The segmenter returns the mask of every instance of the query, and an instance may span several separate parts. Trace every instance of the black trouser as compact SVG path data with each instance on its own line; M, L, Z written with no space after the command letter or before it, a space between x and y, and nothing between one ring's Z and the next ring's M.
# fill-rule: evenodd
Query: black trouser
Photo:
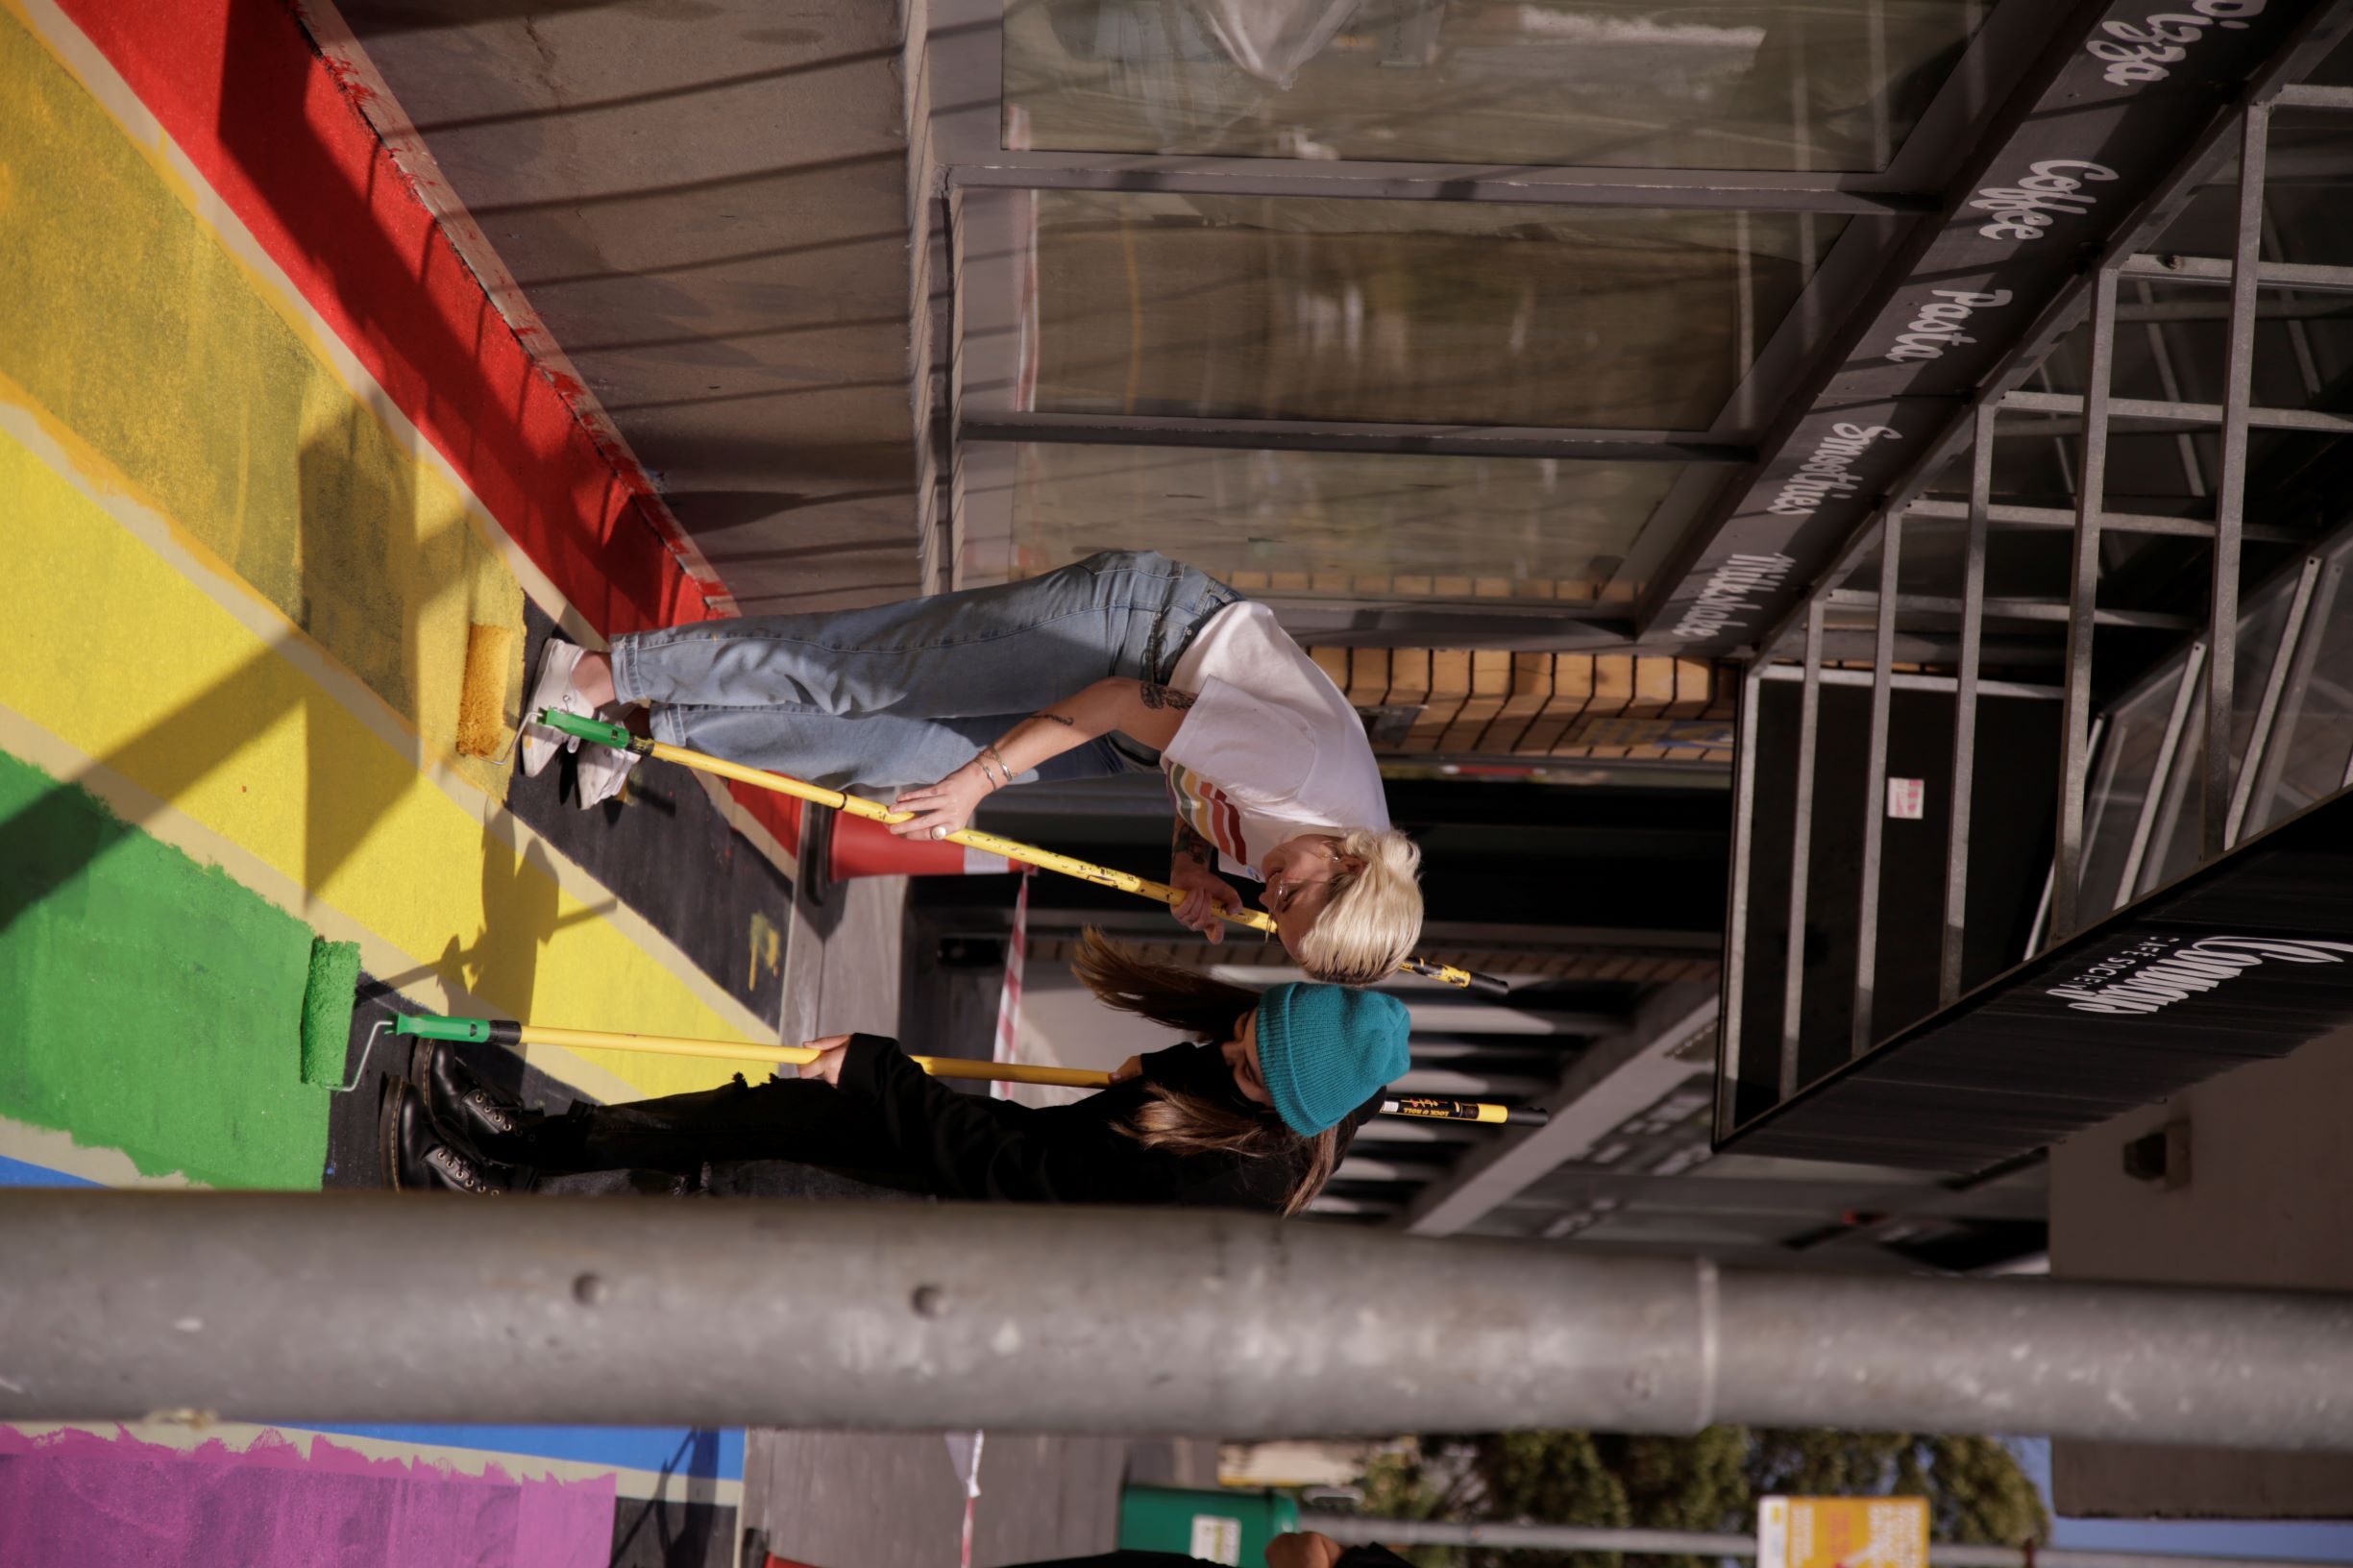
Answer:
M884 1158L882 1126L869 1108L822 1083L804 1080L771 1080L748 1086L741 1076L717 1089L615 1105L576 1104L558 1115L523 1113L518 1133L481 1140L478 1151L486 1158L539 1172L542 1188L580 1189L578 1184L545 1179L585 1172L663 1173L699 1180L711 1189L754 1192L774 1186L756 1177L714 1184L705 1174L712 1165L785 1161L840 1173L865 1184L908 1189L912 1180ZM661 1184L631 1178L613 1190L659 1190Z

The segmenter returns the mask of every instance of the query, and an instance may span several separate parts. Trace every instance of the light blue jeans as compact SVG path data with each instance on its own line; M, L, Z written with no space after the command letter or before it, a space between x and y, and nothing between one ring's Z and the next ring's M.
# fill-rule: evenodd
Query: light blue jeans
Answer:
M947 775L1027 715L1106 677L1166 680L1189 637L1217 611L1242 596L1194 569L1153 552L1103 552L1040 577L849 611L708 622L614 639L611 667L619 699L652 703L652 733L662 741L840 788L873 793L931 783ZM1065 753L1016 781L1084 779L1156 765L1153 754L1107 736Z

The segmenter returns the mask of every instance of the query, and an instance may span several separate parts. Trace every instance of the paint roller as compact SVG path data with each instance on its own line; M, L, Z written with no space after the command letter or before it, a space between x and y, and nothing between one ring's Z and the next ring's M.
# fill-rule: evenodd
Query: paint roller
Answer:
M348 1082L344 1076L360 963L358 943L313 937L300 1018L301 1076L303 1083L349 1093L363 1075L379 1031L372 1031L369 1043Z
M809 1046L772 1046L700 1039L541 1026L511 1021L425 1015L398 1017L390 1026L394 1035L437 1041L518 1046L536 1044L797 1066L813 1061L821 1053ZM1110 1073L1099 1070L917 1055L909 1059L931 1076L1098 1089L1111 1085ZM1549 1115L1540 1109L1419 1096L1399 1096L1384 1101L1382 1114L1418 1118L1532 1126L1545 1125Z

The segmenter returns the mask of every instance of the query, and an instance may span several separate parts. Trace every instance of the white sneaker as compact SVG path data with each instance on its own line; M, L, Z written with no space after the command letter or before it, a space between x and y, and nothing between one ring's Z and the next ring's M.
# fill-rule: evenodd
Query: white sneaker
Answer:
M589 742L580 747L576 764L576 779L580 810L590 809L619 794L640 758L638 753ZM598 717L611 723L622 723L622 709L616 704L600 711Z
M572 683L573 673L584 649L551 635L545 644L525 714L521 736L524 773L527 776L538 776L560 749L577 749L579 740L532 722L532 716L544 708L551 708L588 718L592 711Z

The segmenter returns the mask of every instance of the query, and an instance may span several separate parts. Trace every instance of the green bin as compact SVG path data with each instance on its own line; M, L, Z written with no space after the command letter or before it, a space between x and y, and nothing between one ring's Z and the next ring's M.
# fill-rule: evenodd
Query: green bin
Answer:
M1121 1548L1178 1553L1215 1563L1262 1568L1267 1547L1276 1536L1299 1529L1299 1507L1292 1496L1269 1489L1231 1488L1194 1489L1129 1483L1122 1492L1118 1544Z

